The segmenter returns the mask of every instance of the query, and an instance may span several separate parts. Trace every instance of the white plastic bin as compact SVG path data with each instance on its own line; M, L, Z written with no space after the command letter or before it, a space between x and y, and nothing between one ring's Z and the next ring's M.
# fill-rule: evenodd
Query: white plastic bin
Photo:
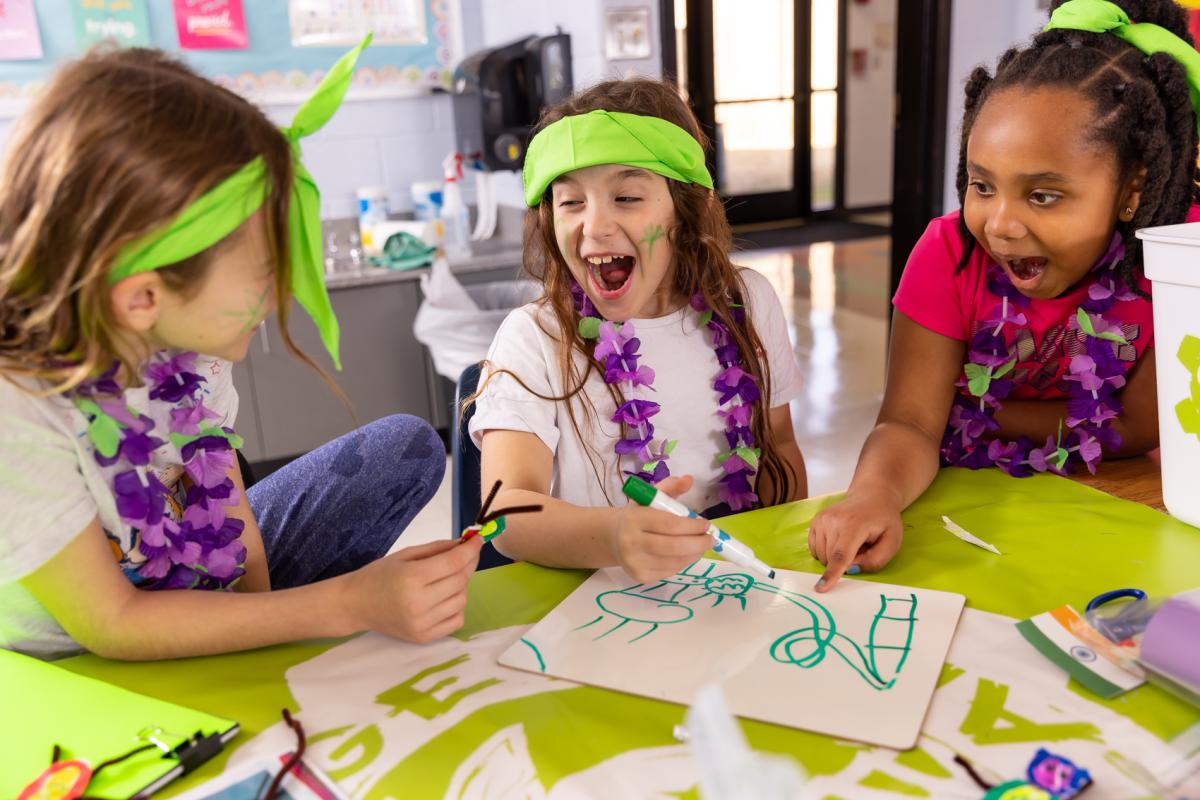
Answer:
M1143 241L1146 275L1153 282L1155 342L1163 491L1164 502L1172 515L1200 528L1200 222L1145 229L1136 233Z

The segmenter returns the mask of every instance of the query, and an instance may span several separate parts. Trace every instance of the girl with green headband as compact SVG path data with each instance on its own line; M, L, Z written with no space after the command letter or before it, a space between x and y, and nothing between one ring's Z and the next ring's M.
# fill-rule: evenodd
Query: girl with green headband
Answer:
M543 513L515 518L496 546L508 556L556 566L589 567L622 566L635 580L647 581L673 575L713 546L704 522L626 503L621 484L634 474L710 516L806 496L804 463L794 437L788 403L800 394L800 378L779 300L764 277L730 262L730 230L705 163L704 138L694 117L674 88L651 80L601 83L548 111L529 146L524 173L526 203L525 269L545 286L542 298L508 316L493 342L470 431L482 448L483 486L503 480L501 504L542 504Z
M1200 220L1197 178L1197 104L1200 99L1200 54L1194 49L1183 10L1171 0L1055 0L1047 28L1028 47L1011 49L1000 58L995 75L978 66L967 81L957 177L960 210L934 220L911 254L896 295L887 387L877 425L868 438L846 498L815 517L810 529L810 551L828 567L817 588L827 592L846 570L879 570L898 552L902 538L901 512L930 486L939 466L997 467L1016 477L1096 468L1102 458L1141 455L1157 447L1158 427L1150 283L1143 274L1139 228Z
M88 56L62 69L25 116L11 142L0 190L0 536L0 646L50 658L87 650L120 659L167 658L239 650L291 640L375 630L420 643L461 627L467 582L478 560L480 542L438 543L385 554L439 484L445 464L443 446L425 422L400 415L379 420L298 459L245 491L235 452L242 442L233 429L238 406L230 363L244 358L256 328L277 308L282 338L294 354L312 364L292 343L285 325L293 296L313 318L336 364L337 330L322 279L318 189L299 159L299 139L324 125L342 100L364 42L336 63L287 129L279 130L255 107L157 51L136 49Z

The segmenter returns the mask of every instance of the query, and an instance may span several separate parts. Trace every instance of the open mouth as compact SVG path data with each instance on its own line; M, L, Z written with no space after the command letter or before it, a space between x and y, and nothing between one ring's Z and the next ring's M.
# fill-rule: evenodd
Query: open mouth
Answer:
M1044 274L1048 260L1042 257L1004 258L1004 262L1017 280L1023 283L1035 282Z
M615 299L623 295L630 287L636 261L635 257L623 255L603 255L584 258L593 286L602 298Z

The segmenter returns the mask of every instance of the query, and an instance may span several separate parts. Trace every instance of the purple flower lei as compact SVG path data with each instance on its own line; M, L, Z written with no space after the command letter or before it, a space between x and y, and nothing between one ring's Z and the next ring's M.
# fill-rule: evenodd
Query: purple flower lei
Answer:
M227 589L243 575L246 550L239 539L245 523L227 516L226 509L239 503L240 493L226 472L234 463L233 451L242 441L229 428L219 428L210 422L218 416L203 405L201 389L206 380L194 372L196 353L187 352L168 358L160 353L147 368L151 400L176 405L170 412L168 438L180 449L183 468L193 484L186 491L187 507L178 523L166 513L170 491L148 468L153 451L166 443L151 434L155 421L127 407L112 370L72 391L72 399L86 418L96 461L105 468L121 462L126 468L116 473L111 484L120 518L138 532L138 549L148 559L136 568L139 576L147 580L146 589Z
M721 368L711 385L718 394L718 415L725 423L725 436L729 449L716 455L723 472L719 482L719 499L734 511L752 508L759 502L752 483L761 454L750 426L754 404L761 398L757 379L743 369L741 354L726 325L714 315L701 294L696 293L688 304L699 315L700 325L712 333L712 344ZM653 391L654 371L649 366L639 366L639 342L632 322L616 323L602 319L583 289L577 283L571 286L575 307L580 316L579 333L584 339L598 339L592 357L603 365L603 378L606 384L619 386L628 396L639 385ZM678 441L663 439L656 443L654 426L650 419L660 411L659 403L631 397L619 405L611 420L622 425L629 434L616 442L614 450L618 457L631 456L640 467L625 472L656 484L670 475L668 460ZM733 312L735 322L742 324L746 310L735 305Z
M1006 328L1024 326L1028 320L1020 310L1029 306L1030 299L1017 290L999 265L992 265L987 273L988 289L1002 301L971 339L968 357L950 413L940 452L942 466L961 466L973 469L995 466L1018 478L1047 471L1062 475L1083 464L1093 475L1106 447L1116 449L1122 440L1110 423L1124 410L1115 393L1124 385L1130 364L1117 358L1116 348L1127 343L1119 323L1107 321L1103 315L1119 302L1133 302L1141 299L1121 284L1114 267L1124 255L1124 242L1117 232L1105 254L1092 269L1099 273L1088 292L1088 296L1066 325L1067 337L1083 338L1085 352L1072 357L1063 380L1069 383L1065 430L1061 421L1058 436L1049 436L1040 448L1028 436L1009 442L996 439L983 443L983 436L1000 428L994 416L1014 386L1009 374L1017 362L1016 349L1004 335Z

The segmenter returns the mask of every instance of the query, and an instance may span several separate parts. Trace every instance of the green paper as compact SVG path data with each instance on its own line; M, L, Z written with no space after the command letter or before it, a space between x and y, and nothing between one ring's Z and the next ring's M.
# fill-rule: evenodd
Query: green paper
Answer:
M1044 29L1069 29L1100 33L1111 33L1147 55L1163 52L1177 61L1184 69L1189 88L1190 100L1197 117L1197 126L1200 131L1200 53L1185 41L1166 29L1151 23L1134 24L1120 6L1106 0L1068 0L1054 11Z
M369 33L358 46L339 58L311 96L297 111L290 127L282 131L291 144L294 156L294 179L288 208L291 264L291 293L313 320L337 370L341 368L339 352L339 328L325 287L319 189L299 157L299 140L319 130L328 121L344 99L357 59L372 38ZM260 155L194 201L167 225L124 247L115 258L109 277L110 286L128 277L182 261L210 247L231 234L261 206L266 196L265 165Z
M237 733L238 725L231 721L143 695L70 672L52 664L0 648L0 708L4 709L5 724L0 729L0 797L16 798L23 787L49 765L52 746L57 743L64 749L61 759L79 758L93 766L148 742L139 738L139 732L150 725L163 729L158 738L172 748L182 743L185 737L199 730L206 735L220 733L225 740ZM163 758L159 750L149 750L100 773L89 786L86 794L95 797L129 797L155 783L178 764L177 760Z
M1200 338L1186 334L1181 340L1177 356L1180 362L1184 365L1187 370L1195 375L1200 371Z
M1128 344L1128 340L1119 334L1112 332L1097 333L1088 313L1082 308L1077 309L1077 320L1080 327L1087 335L1092 337L1115 342L1122 344Z
M680 182L696 184L712 189L714 184L706 166L704 152L698 141L683 129L661 118L601 110L595 110L584 114L565 117L547 126L535 135L528 148L523 173L525 201L529 207L536 207L554 180L567 173L587 167L608 164L619 164L644 169Z
M578 330L581 337L585 339L593 339L598 337L601 320L595 317L582 317L579 323Z

